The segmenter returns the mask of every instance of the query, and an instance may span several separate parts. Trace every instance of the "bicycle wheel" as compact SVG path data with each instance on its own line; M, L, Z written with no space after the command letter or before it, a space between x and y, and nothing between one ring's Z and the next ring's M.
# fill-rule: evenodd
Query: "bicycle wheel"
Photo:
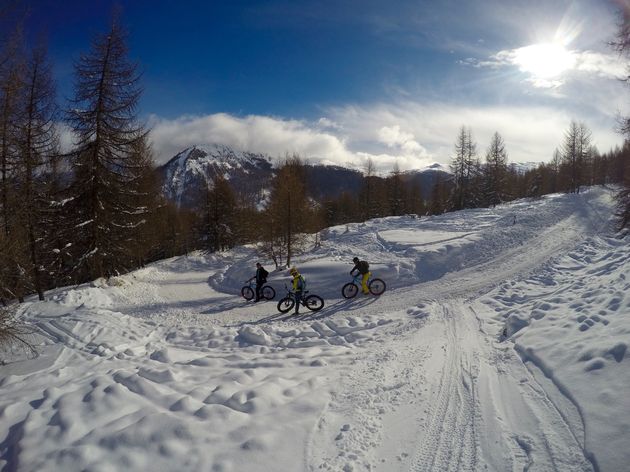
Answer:
M253 299L255 295L255 293L253 289L249 286L243 286L241 290L241 295L248 301Z
M372 279L369 285L369 290L373 295L380 296L385 291L386 287L386 285L384 281L380 279L376 278Z
M347 299L355 297L357 294L359 289L355 283L351 282L346 284L345 284L342 289L342 296Z
M286 313L291 310L292 310L295 304L295 300L293 298L289 297L285 297L278 302L277 307L278 311L282 313Z
M271 300L275 297L276 293L272 286L264 286L262 289L262 298L269 300Z
M318 311L322 309L324 305L324 300L320 297L316 295L308 295L304 300L304 304L307 308L308 309L312 311Z

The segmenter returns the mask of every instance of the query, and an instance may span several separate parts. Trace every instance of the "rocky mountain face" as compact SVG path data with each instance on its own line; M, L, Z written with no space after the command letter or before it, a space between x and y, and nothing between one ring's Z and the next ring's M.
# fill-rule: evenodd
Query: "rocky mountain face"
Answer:
M210 185L217 174L221 174L231 183L234 190L246 199L256 202L264 201L266 191L274 175L273 160L267 155L248 152L238 152L226 146L216 145L196 146L186 149L175 156L166 164L157 169L162 181L162 191L164 196L181 207L193 208L198 204L203 195L203 189ZM362 184L362 175L360 171L340 166L306 165L307 178L312 196L317 199L339 196L343 192L358 193ZM437 174L450 175L444 166L436 164L425 169L405 172L403 178L419 185L425 198L429 195Z
M237 192L247 198L260 199L268 186L273 173L272 163L270 157L260 154L245 152L237 152L226 146L218 145L208 145L204 146L194 146L179 153L164 165L158 168L158 172L162 180L162 191L164 196L181 207L195 207L203 196L203 191L213 180L218 175L223 175Z

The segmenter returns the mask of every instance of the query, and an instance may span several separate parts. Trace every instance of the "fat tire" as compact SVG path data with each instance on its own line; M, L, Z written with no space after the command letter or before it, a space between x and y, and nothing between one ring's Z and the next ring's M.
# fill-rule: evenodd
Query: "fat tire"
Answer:
M253 289L249 286L243 286L241 290L241 294L245 299L249 301L253 299L255 295L255 293Z
M282 313L286 313L293 309L295 305L295 300L291 297L285 297L278 302L277 307L278 311Z
M312 311L317 311L321 310L324 306L324 300L320 297L317 295L308 295L304 300L304 304L306 308Z
M276 293L272 286L263 286L262 290L261 291L262 298L266 299L267 300L271 300L275 298Z
M351 282L344 285L341 292L343 297L347 299L348 299L352 298L356 296L359 290L359 289L355 283Z
M370 281L369 288L368 286L370 293L371 293L376 296L380 296L384 293L386 289L386 285L384 281L383 280L378 278L375 278Z

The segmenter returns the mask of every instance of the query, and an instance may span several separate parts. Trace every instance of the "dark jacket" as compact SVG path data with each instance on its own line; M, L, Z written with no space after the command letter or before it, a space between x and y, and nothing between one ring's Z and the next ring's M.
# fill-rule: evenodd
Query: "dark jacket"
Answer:
M261 265L261 267L257 269L255 277L256 279L257 284L262 284L266 282L267 280L268 273Z
M352 275L355 270L359 272L361 274L365 274L369 272L369 265L367 261L358 261L350 272Z

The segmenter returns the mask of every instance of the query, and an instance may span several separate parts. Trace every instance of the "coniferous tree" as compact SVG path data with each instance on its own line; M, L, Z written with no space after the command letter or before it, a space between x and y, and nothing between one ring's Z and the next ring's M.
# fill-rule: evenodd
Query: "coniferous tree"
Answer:
M74 219L70 229L74 237L73 252L76 263L73 272L74 278L82 279L113 275L130 268L133 264L127 245L130 237L142 220L143 212L130 203L128 187L137 177L137 163L134 159L134 147L144 138L146 133L142 126L137 124L136 109L140 95L138 67L128 60L125 33L115 20L109 32L94 39L89 54L83 55L75 66L76 83L73 106L67 113L69 124L77 139L71 161L74 174L70 206Z
M630 153L626 152L621 154L618 174L621 176L622 189L616 194L617 207L618 225L620 229L628 230L630 227ZM630 55L630 10L627 8L622 8L621 13L621 19L617 33L616 39L612 45L627 59ZM620 118L620 131L626 138L624 145L626 151L628 150L630 138L630 117L626 116ZM630 67L625 70L627 74L625 80L626 84L630 84Z
M0 51L0 211L1 229L7 237L10 233L12 217L11 213L14 185L13 180L15 163L18 155L17 138L17 130L19 102L20 96L23 86L23 74L24 66L19 45L19 37L17 33L5 43Z
M0 230L3 234L2 246L0 244L0 300L16 298L21 302L26 291L26 268L25 237L17 221L19 214L14 208L18 200L17 193L16 167L19 154L17 131L20 117L20 100L23 88L24 63L22 42L19 28L15 28L8 36L0 38L0 151Z
M441 174L438 174L435 179L431 193L429 207L429 213L433 215L439 215L443 213L447 210L448 202L448 193L447 184Z
M487 205L495 206L498 204L508 200L507 179L507 153L505 149L505 143L497 131L493 136L489 147L486 154L486 165L484 169L484 200Z
M616 215L618 219L618 226L620 230L628 231L630 228L630 141L626 140L624 147L619 157L620 163L619 167L620 177L621 188L615 196L617 206Z
M375 174L375 167L372 159L368 157L363 176L363 184L360 193L360 204L364 220L372 218L375 214L374 188Z
M387 215L399 216L403 214L408 210L405 208L406 196L406 190L398 163L396 162L390 175L387 180L388 210Z
M284 254L286 258L286 265L290 267L292 258L302 245L302 233L307 230L310 211L308 200L304 166L301 159L297 154L287 158L284 163L279 169L273 182L267 214L269 225L272 229L269 235L269 242L280 241L282 249L273 251L276 254Z
M205 205L204 210L204 227L202 233L205 240L204 246L207 251L212 252L224 250L232 247L235 243L235 221L236 201L234 193L229 183L222 174L217 173L213 180L212 186L207 188Z
M572 121L568 129L565 133L565 138L562 150L562 157L568 173L568 183L567 192L572 193L579 193L581 186L586 183L586 167L591 144L591 133L583 123L579 123Z
M450 206L452 210L457 210L474 207L479 203L480 197L476 184L480 173L480 165L477 157L476 144L473 140L471 129L462 126L455 145L455 155L450 166L453 174L453 189L451 197Z
M51 67L47 60L45 48L39 47L32 51L32 55L25 67L20 108L21 112L17 122L17 145L19 152L19 158L16 163L16 177L18 184L18 200L14 209L19 215L19 223L23 228L27 238L24 242L28 255L29 275L34 290L38 293L39 299L43 300L46 273L44 267L47 256L46 244L58 223L48 219L49 214L47 210L51 196L47 194L49 186L44 180L52 174L46 172L57 151L57 138L55 126L56 110L54 86L52 80Z
M159 197L160 192L158 179L154 167L152 151L145 136L133 144L128 166L129 178L122 197L126 199L128 208L135 209L126 222L131 230L128 234L128 248L134 261L134 266L142 266L147 262L154 259L155 255L159 250L160 240L163 234L156 231L159 224L159 210L163 203Z
M426 213L426 208L421 188L419 184L408 183L406 193L406 200L405 205L407 212L412 213L418 215L422 215Z
M551 187L548 193L555 193L560 191L560 176L562 164L562 157L560 151L556 148L554 151L552 159L550 164L550 168L553 173L551 181Z

